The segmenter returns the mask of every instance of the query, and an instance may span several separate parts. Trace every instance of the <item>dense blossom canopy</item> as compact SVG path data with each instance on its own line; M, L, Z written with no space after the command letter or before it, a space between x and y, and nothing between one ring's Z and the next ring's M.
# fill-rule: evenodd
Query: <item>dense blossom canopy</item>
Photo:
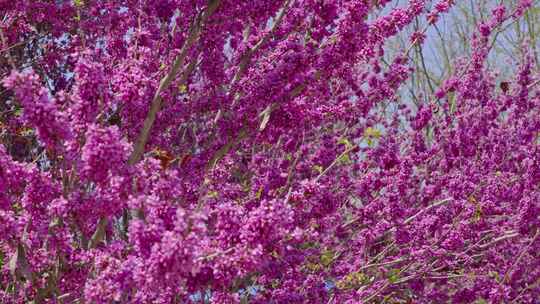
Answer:
M537 303L540 298L540 97L535 72L536 54L525 44L515 77L499 84L496 71L486 64L498 29L518 20L532 7L532 0L493 6L491 14L478 21L476 32L470 37L473 53L455 61L453 72L433 93L424 92L424 102L418 109L399 92L413 72L409 51L426 39L426 31L450 11L457 0L409 0L395 6L386 0L0 0L0 222L0 303L391 303ZM416 22L424 24L388 62L388 41Z

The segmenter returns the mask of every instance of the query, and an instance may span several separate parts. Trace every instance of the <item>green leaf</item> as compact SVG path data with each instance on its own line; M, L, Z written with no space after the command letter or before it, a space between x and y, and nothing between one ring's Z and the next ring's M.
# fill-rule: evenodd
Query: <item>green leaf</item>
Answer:
M23 211L23 208L20 202L15 202L12 204L12 208L14 212L18 214L19 213Z
M321 264L325 266L326 267L330 265L333 261L335 256L335 252L330 250L324 251L320 258Z
M381 136L382 135L380 131L372 127L368 127L364 132L364 136L368 138L372 138L379 139Z
M498 282L500 282L500 277L498 272L494 271L489 271L488 274L489 277L493 278Z
M23 129L20 133L20 135L25 136L31 136L35 133L34 129L30 128L23 128Z
M183 84L181 85L179 85L179 92L183 94L187 92L187 86Z
M300 244L300 249L304 249L315 248L319 245L315 242L309 241L307 242L303 242L305 243Z
M256 194L256 199L260 199L262 195L264 187L263 189L263 186L260 186L260 187Z
M348 154L345 154L341 156L339 160L341 162L339 163L346 164L351 164L352 162Z
M313 263L312 264L311 262L306 264L306 267L309 271L316 272L320 271L322 268L321 264Z
M339 140L338 143L339 144L345 145L347 149L348 148L351 148L352 146L352 145L348 139L347 138L343 138Z
M371 146L369 147L373 146L373 141L372 140L368 138L367 140L366 138L366 141L368 145L369 146Z
M398 269L391 269L388 273L388 279L391 284L395 283L399 280L400 276L400 270Z

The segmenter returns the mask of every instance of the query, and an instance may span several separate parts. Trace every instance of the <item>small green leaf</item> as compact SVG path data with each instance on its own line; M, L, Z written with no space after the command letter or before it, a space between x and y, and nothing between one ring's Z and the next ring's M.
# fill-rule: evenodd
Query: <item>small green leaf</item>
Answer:
M256 194L256 199L260 199L262 195L264 187L263 189L263 186L260 186L260 187Z
M500 277L498 272L494 271L489 271L488 274L489 277L493 278L498 282L500 282Z
M326 267L330 265L333 262L335 254L334 251L329 250L324 252L323 253L320 258L321 264L325 266Z
M305 242L301 244L300 245L300 249L304 249L315 248L319 245L318 244L314 242L311 242L307 241L309 242Z
M381 132L378 130L372 127L368 127L364 132L364 136L368 138L372 138L379 139L381 136Z
M341 156L339 160L342 164L351 164L352 162L348 154L345 154Z
M20 135L23 136L32 136L34 133L34 129L30 128L23 128L23 130L21 130Z
M368 145L369 146L371 146L369 147L373 146L373 141L372 140L368 138L367 140L366 138L366 141Z
M391 284L396 283L399 279L400 270L398 269L391 269L388 273L388 279Z
M179 92L183 94L187 92L187 86L183 84L181 85L179 85Z
M320 268L322 268L320 264L312 263L307 263L306 266L307 269L313 272L317 272L318 271L322 269Z
M352 145L348 139L347 138L343 138L339 140L338 144L345 145L346 147L347 148L351 148L352 146Z

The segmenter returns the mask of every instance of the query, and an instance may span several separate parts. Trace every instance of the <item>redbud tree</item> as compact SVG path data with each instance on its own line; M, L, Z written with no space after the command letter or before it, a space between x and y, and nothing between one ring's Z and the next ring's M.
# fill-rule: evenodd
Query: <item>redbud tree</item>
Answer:
M523 21L535 4L531 1L494 1L476 17L465 40L469 51L446 58L447 71L437 80L428 75L422 51L430 32L463 1L315 0L0 0L0 302L5 303L508 303L537 303L540 298L540 101L535 40L523 39L510 74L503 82L490 57L505 29Z

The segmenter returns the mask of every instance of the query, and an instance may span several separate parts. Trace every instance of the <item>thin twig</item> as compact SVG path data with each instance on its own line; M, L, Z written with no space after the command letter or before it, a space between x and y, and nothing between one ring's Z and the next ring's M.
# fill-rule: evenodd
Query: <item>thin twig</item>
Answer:
M345 156L352 151L357 148L357 146L353 144L351 147L349 147L343 152L324 170L316 177L314 181L317 182L335 166L336 166L339 161Z
M504 277L503 282L508 282L509 278L510 280L510 275L512 270L519 262L524 255L535 241L538 237L540 233L540 229L537 229L537 230L534 236L526 247L522 250L517 258L514 262L506 272Z
M502 241L519 236L519 233L515 232L511 232L495 239L488 243L481 245L477 246L481 249L485 249L490 247L490 246L499 242Z
M256 45L251 48L242 56L240 61L239 66L231 82L228 86L228 90L227 95L230 96L235 93L234 88L235 84L238 82L250 63L253 56L270 38L279 27L281 24L284 17L293 1L291 0L286 0L281 9L271 29L260 39ZM214 122L219 121L223 113L221 109L217 113L215 119L214 117ZM235 97L232 103L231 108L235 106L239 99L239 97Z
M451 198L447 198L433 204L421 210L417 213L410 217L405 220L404 223L406 225L413 221L415 218L424 213L434 208L447 203L451 201L452 200Z
M181 49L179 54L176 58L170 71L161 81L151 103L151 106L144 121L142 129L135 144L134 149L128 160L128 165L135 165L142 157L146 143L147 143L151 129L161 108L162 99L161 95L170 85L178 73L179 69L184 66L185 60L189 52L199 37L204 24L207 20L216 10L220 4L220 0L212 0L207 8L196 17L190 29L188 37Z

